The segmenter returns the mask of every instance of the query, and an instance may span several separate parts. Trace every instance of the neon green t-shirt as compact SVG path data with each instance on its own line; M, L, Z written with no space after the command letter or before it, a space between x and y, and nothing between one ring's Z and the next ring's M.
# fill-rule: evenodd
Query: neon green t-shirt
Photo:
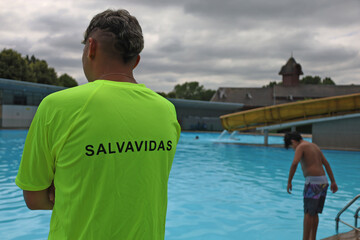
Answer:
M34 118L28 133L18 174L15 181L22 190L39 191L48 188L54 180L55 188L55 203L51 218L49 238L62 240L69 239L117 239L124 240L151 239L156 240L164 238L167 203L167 189L168 179L180 133L180 129L174 107L169 101L140 84L98 80L97 81L51 94L42 101Z

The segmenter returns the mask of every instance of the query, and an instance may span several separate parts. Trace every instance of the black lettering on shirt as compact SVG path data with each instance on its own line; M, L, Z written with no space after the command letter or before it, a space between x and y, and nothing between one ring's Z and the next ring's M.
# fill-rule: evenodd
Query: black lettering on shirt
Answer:
M172 148L172 141L167 141L167 148L166 148L169 152Z
M127 145L127 147L125 151L126 152L131 149L132 152L134 152L134 149L130 140Z
M108 145L109 149L108 147L109 153L110 154L116 153L116 151L112 151L111 147L111 143L109 141Z
M124 143L123 141L121 146L120 147L119 142L116 142L119 153L121 153L123 149L124 145Z
M164 152L165 151L164 142L162 141L160 141L159 145L157 150L159 151L161 148Z
M172 141L170 140L166 141L162 140L154 141L156 140L142 140L140 141L130 141L114 142L110 142L100 143L97 145L90 145L90 144L85 146L85 156L94 156L96 151L96 155L106 154L125 153L129 151L133 152L138 151L136 152L157 151L172 151ZM114 146L116 142L116 147Z
M149 151L154 151L156 148L156 142L152 140L150 141L149 142Z
M103 144L101 144L103 143L99 144L99 149L98 147L97 155L99 155L99 153L104 152L102 153L106 154L106 151Z
M140 143L140 144L139 146L137 141L135 141L135 145L138 152L140 152L143 142L142 140Z
M93 156L94 154L93 146L94 147L93 145L88 145L85 147L86 151L89 151L86 153L84 153L88 156Z

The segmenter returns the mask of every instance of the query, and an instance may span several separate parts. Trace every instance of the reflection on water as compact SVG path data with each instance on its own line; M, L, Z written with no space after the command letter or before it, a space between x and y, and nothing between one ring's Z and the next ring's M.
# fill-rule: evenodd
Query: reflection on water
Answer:
M166 240L184 239L191 240L205 239L209 240L214 239L246 239L300 239L302 234L302 220L303 216L302 199L303 178L299 168L294 178L292 196L286 193L287 176L294 152L280 148L270 148L213 143L220 134L190 133L182 133L170 176L169 183L169 198L166 228ZM14 183L27 131L12 130L6 131L1 130L0 135L0 227L1 239L47 239L51 211L31 211L27 209L22 197L22 192ZM339 193L328 195L324 211L320 218L318 237L323 238L335 233L335 224L334 219L339 209L360 192L359 184L360 156L358 152L324 151L325 155L331 163L339 188ZM352 223L355 209L350 209L349 213L344 215L344 220ZM346 227L340 225L340 231L348 231ZM279 142L283 139L279 138L274 140ZM199 135L199 139L194 138Z

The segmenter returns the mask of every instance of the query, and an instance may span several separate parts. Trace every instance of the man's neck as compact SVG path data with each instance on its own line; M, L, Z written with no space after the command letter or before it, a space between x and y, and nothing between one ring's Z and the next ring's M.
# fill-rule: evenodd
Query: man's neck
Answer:
M137 82L133 76L131 75L133 74L128 74L121 72L108 72L110 73L105 73L99 76L97 79L101 80L105 80L121 82L128 82L137 84Z

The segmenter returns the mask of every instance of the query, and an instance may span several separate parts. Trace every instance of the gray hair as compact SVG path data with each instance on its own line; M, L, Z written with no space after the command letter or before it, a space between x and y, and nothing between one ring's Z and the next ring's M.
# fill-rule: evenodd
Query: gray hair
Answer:
M130 14L127 10L122 9L118 10L111 10L109 9L105 11L94 16L84 34L84 38L83 43L85 44L91 34L100 29L104 38L111 36L111 41L113 46L109 46L113 54L120 55L125 63L126 63L138 56L144 47L144 41L141 27L138 22L136 18Z

